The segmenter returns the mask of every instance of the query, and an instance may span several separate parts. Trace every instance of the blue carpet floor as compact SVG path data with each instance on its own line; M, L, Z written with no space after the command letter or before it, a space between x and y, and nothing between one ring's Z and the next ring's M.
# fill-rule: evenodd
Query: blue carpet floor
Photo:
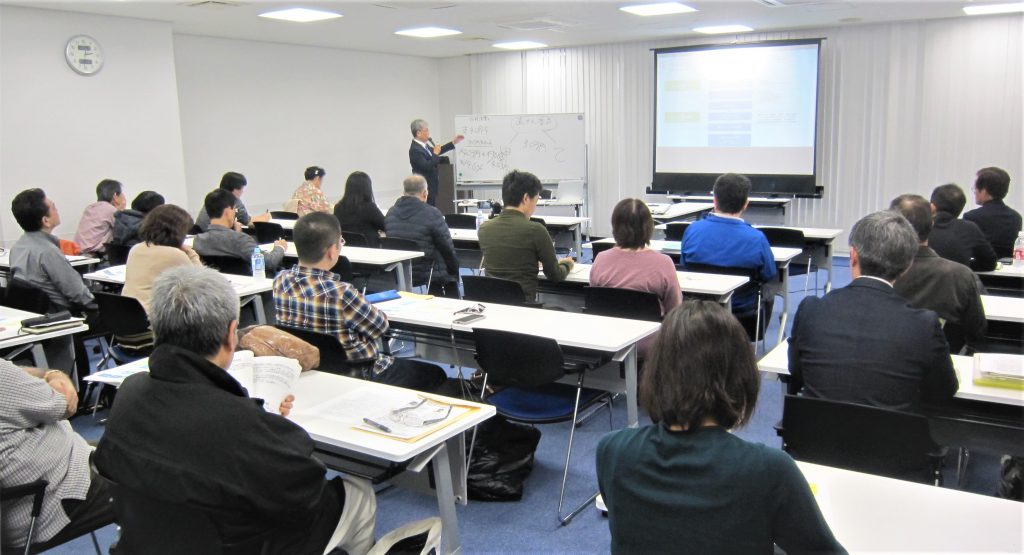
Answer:
M523 501L513 503L493 503L475 502L456 508L464 553L604 553L609 551L610 536L606 520L591 505L567 527L559 526L556 510L568 431L565 423L538 426L543 434L537 451L534 471L527 479ZM607 415L600 413L578 429L574 446L566 505L571 506L597 491L594 455L597 442L609 429ZM437 515L437 506L434 496L391 487L378 494L377 537L407 522ZM763 380L757 408L751 423L735 432L746 440L777 447L781 445L773 426L781 419L783 391L777 381ZM998 485L998 458L984 453L973 453L961 489L992 496ZM98 440L104 429L99 422L105 415L101 411L96 419L87 415L73 419L73 427L88 440ZM86 536L52 551L57 554L92 553L94 549ZM851 281L846 259L836 258L832 287L842 287ZM803 276L792 282L791 306L787 334L799 302L803 297ZM619 399L613 406L614 428L625 426L625 400ZM777 302L767 337L776 338L782 302ZM112 526L99 531L100 541L104 549L115 539L116 531ZM945 483L955 488L956 478L953 472L946 470ZM821 283L823 287L825 274L821 272ZM643 416L640 423L650 423ZM947 469L955 465L950 459Z

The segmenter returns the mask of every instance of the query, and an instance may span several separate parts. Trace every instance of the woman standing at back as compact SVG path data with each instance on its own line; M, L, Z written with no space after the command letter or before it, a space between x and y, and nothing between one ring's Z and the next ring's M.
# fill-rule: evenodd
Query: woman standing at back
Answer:
M334 215L338 220L343 231L361 234L366 238L368 246L376 248L380 246L380 238L383 234L385 229L385 218L376 203L373 195L371 178L363 171L354 171L348 176L343 197L334 207Z

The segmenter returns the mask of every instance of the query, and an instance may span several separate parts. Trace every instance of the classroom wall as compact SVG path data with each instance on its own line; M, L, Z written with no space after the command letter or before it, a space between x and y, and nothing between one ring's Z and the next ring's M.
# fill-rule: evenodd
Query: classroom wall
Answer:
M821 61L821 108L819 114L819 183L826 188L822 200L799 199L790 206L790 224L848 229L862 215L888 206L891 198L912 191L928 196L934 186L951 181L961 184L970 197L974 171L989 164L1005 168L1014 179L1007 202L1021 212L1024 207L1024 162L1022 158L1022 53L1024 16L1013 15L910 22L722 37L604 45L470 56L473 113L585 112L587 124L589 195L594 233L610 235L610 212L616 201L627 196L642 197L652 178L654 70L652 48L740 41L825 37ZM845 251L845 232L838 250Z
M409 123L418 116L439 123L439 62L435 59L184 35L174 35L174 50L187 180L192 212L197 211L205 194L217 185L224 171L241 171L248 179L244 200L251 213L280 208L303 179L302 172L309 165L323 166L327 172L323 187L332 204L341 198L347 174L358 169L371 175L378 204L389 205L401 194L401 182L410 172L408 150L411 139Z
M0 242L9 246L22 234L9 209L12 197L25 188L42 187L57 204L64 222L54 231L63 238L73 238L82 208L95 200L95 185L105 177L122 180L130 197L147 188L161 191L172 202L183 203L187 200L170 25L164 23L5 6L0 6L0 207ZM107 61L99 73L88 77L79 76L66 65L63 52L68 39L77 34L88 34L99 41Z

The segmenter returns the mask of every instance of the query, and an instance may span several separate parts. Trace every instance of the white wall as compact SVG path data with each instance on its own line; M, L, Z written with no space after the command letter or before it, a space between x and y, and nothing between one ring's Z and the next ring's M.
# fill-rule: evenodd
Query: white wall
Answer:
M738 37L741 41L823 37L818 174L826 193L821 200L799 199L791 207L791 224L848 229L863 215L885 207L898 194L914 192L928 196L934 186L951 181L959 183L969 195L975 170L991 164L1005 168L1014 179L1007 202L1020 212L1024 206L1024 162L1022 152L1022 66L1023 16L1014 15L859 26ZM610 234L610 210L621 197L642 195L652 180L653 95L654 63L651 48L732 41L733 36L478 55L471 56L473 113L585 112L589 152L589 193L595 233ZM845 249L845 234L839 240Z
M170 202L186 203L185 178L174 69L171 27L163 23L45 10L0 6L0 189L0 242L10 245L22 234L9 209L11 199L22 189L41 186L58 205L64 223L55 232L62 237L72 239L83 206L95 200L95 186L102 178L116 178L124 183L130 198L143 189L159 190ZM100 73L84 78L67 67L63 53L67 40L75 34L87 34L98 40L107 59Z
M238 171L246 175L249 184L244 199L251 213L280 208L301 181L304 168L317 164L327 170L323 189L332 203L340 199L348 173L359 169L371 175L378 204L390 204L401 192L401 182L411 171L408 160L409 124L416 117L439 123L439 92L438 61L434 59L182 35L175 35L174 47L187 180L192 213L196 213L206 193L217 186L224 171Z

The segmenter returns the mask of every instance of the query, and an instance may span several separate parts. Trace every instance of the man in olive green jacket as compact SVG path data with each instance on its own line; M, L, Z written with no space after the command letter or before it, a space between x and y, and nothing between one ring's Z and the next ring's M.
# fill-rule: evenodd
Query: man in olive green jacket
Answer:
M550 235L544 225L530 220L536 208L542 187L538 178L529 172L512 171L503 178L502 197L505 207L499 215L481 225L478 233L480 247L483 254L483 265L487 276L508 279L520 283L524 291L526 302L535 302L537 293L537 276L538 262L542 265L545 276L553 282L564 281L573 266L573 260L569 258L557 259Z

